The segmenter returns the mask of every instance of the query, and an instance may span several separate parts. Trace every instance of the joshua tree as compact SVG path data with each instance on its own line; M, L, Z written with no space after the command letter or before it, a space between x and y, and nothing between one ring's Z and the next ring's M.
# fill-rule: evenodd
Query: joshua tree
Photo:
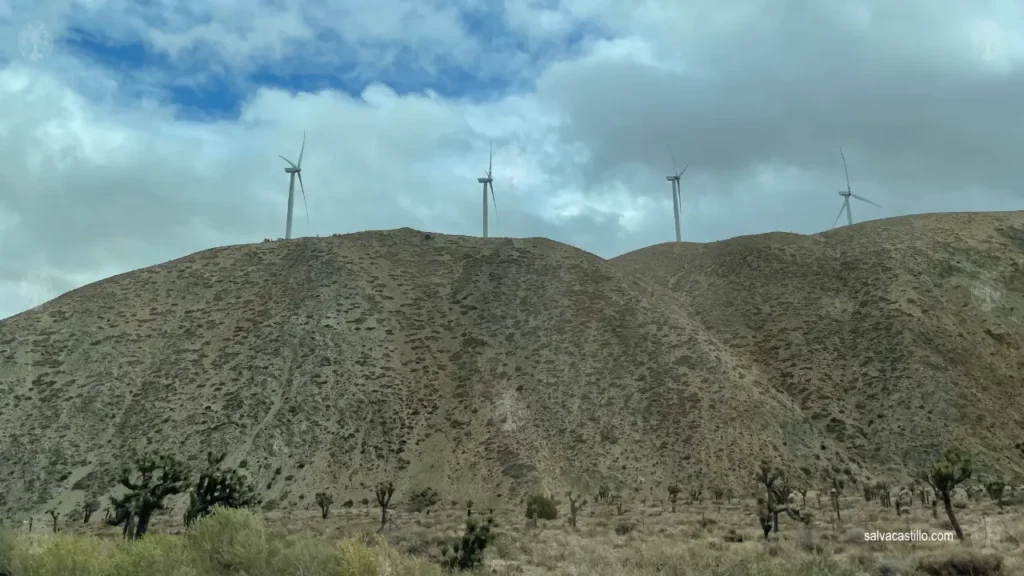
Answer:
M52 517L52 530L55 534L58 530L58 519L60 514L54 507L46 511Z
M784 512L792 518L800 520L802 515L792 504L790 500L793 490L781 469L772 465L770 461L762 460L755 476L755 481L764 488L765 496L758 499L758 517L763 529L765 525L765 514L770 521L772 531L778 532L778 517L780 512Z
M325 519L328 517L330 511L330 507L333 503L333 496L325 492L319 492L315 494L315 503L321 510L322 518Z
M381 529L387 524L387 513L395 488L393 482L388 481L386 482L382 482L376 487L375 494L378 505L381 509Z
M885 482L878 482L875 487L877 496L882 507L887 508L891 507L891 495L890 486Z
M674 513L676 512L676 505L679 493L681 491L679 486L675 484L672 484L667 487L667 489L669 496L669 501L671 505L671 512Z
M83 503L82 509L83 517L82 523L89 523L92 514L98 510L100 506L100 502L96 498L92 498Z
M840 508L840 500L845 484L843 480L836 474L830 471L825 471L825 479L828 485L829 489L830 500L832 508L835 513L837 522L841 521Z
M701 503L703 487L698 486L689 490L689 496L691 504Z
M125 524L125 534L129 536L129 527L133 522L135 526L133 538L139 538L146 533L153 512L164 508L164 500L169 496L183 493L187 484L187 473L185 465L179 460L168 454L151 453L135 459L132 467L124 467L117 480L129 493L114 502L120 518Z
M935 493L942 501L944 508L958 539L962 541L964 537L963 532L956 517L952 506L951 493L956 487L970 478L972 473L972 463L970 457L963 451L957 448L951 448L923 475L923 479L932 487Z
M209 515L215 506L230 508L256 508L260 503L260 499L256 492L255 486L241 470L242 466L237 469L225 470L221 466L226 457L226 452L216 456L211 452L207 452L207 468L201 473L195 486L189 491L190 501L189 506L184 515L185 526L191 526L196 519Z
M570 506L569 524L571 528L576 528L577 524L577 515L587 503L586 499L581 494L574 497L572 491L565 493L569 500Z

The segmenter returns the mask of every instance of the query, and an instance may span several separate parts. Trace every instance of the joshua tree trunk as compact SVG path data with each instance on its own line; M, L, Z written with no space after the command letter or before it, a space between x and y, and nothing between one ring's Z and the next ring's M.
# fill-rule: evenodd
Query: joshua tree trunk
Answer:
M963 533L952 507L950 494L945 491L942 495L943 504L947 515L959 540L963 542L964 538Z

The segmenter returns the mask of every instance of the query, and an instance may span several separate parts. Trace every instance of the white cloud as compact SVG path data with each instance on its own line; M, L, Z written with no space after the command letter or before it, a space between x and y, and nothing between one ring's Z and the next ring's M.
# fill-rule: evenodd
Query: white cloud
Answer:
M554 237L607 257L672 238L668 145L689 168L683 182L683 237L701 241L774 230L813 232L828 228L838 209L843 178L838 146L847 151L854 188L885 207L856 207L857 220L926 211L1020 209L1016 151L1024 147L1024 119L1017 112L1022 91L1021 5L1007 1L941 7L922 1L849 0L788 11L776 3L743 0L739 4L593 0L432 2L332 0L203 3L56 0L45 3L0 3L14 17L0 20L0 32L13 39L24 22L38 18L65 41L72 30L102 39L141 43L164 58L130 68L90 58L73 42L58 42L43 61L27 62L11 42L0 55L0 317L24 310L45 284L60 292L102 277L211 247L283 236L287 181L278 153L293 159L306 129L304 169L310 224L299 199L294 228L298 236L408 226L448 233L479 234L481 192L476 180L486 169L488 142L493 141L499 235ZM167 87L202 86L223 73L229 89L245 92L237 117L199 121L169 100ZM248 73L331 75L356 90L321 89L310 92L261 87ZM996 23L998 58L978 51L979 21Z

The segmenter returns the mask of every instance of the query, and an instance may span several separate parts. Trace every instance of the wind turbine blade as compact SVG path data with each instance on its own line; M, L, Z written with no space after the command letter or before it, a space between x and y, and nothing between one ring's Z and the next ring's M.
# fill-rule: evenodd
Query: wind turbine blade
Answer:
M495 195L493 187L493 182L489 182L488 185L489 185L492 198L492 203L494 207L496 224L497 224L498 216Z
M850 183L848 173L847 164L845 160L845 156L843 152L842 148L840 148L841 154L842 160L843 158L844 168L844 172L846 177L847 187L847 191L849 192L851 188L850 187Z
M843 212L846 207L846 203L844 202L841 206L840 210L831 228L834 228L838 222L839 218L842 216Z
M673 173L675 173L678 175L677 165L673 150L670 144L668 147L673 166Z
M492 171L493 153L493 143L489 141L489 162L487 174L487 178L491 178Z
M296 168L297 168L296 165L286 158L280 155L278 156L281 158L291 166L291 167Z
M684 174L688 167L688 163L684 168L683 171L677 173L677 176L680 177Z
M300 188L303 198L305 211L306 211L307 220L307 224L309 224L308 206L306 203L306 198L304 194L304 186L302 180L301 173L301 172L296 172L296 174L300 183Z
M850 193L852 197L857 199L868 203L874 205L878 207L882 207L882 206L870 200L858 195Z
M306 138L305 130L304 132L302 146L300 150L300 154L298 158L297 168L301 168L302 160L304 151L304 147Z

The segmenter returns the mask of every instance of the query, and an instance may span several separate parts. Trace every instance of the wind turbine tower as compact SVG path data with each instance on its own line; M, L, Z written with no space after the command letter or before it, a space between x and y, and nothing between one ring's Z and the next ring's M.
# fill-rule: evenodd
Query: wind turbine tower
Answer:
M680 214L681 206L681 177L689 166L687 164L682 171L678 171L666 178L672 185L672 193L675 235L676 242L681 242ZM670 147L670 154L672 154L673 168L675 171L677 168L674 156L671 152Z
M286 228L285 239L291 239L293 214L294 196L294 185L297 176L299 181L304 203L308 224L308 208L304 193L304 187L301 176L301 165L304 152L305 138L305 133L304 131L302 145L297 164L292 162L283 156L278 156L290 165L284 168L285 172L290 175L290 179L286 221Z
M844 199L836 219L833 224L832 228L834 228L839 219L842 215L844 211L846 212L848 225L852 225L853 222L850 201L850 197L880 207L880 205L864 197L851 193L850 183L847 166L842 148L840 148L841 155L844 165L844 172L846 177L847 189L837 193Z
M492 168L493 156L493 149L491 148L489 154L489 161L488 168L484 177L478 179L478 183L483 184L482 221L483 237L488 238L488 189L490 187L491 199L494 204L496 218L497 216L497 211L493 188Z

